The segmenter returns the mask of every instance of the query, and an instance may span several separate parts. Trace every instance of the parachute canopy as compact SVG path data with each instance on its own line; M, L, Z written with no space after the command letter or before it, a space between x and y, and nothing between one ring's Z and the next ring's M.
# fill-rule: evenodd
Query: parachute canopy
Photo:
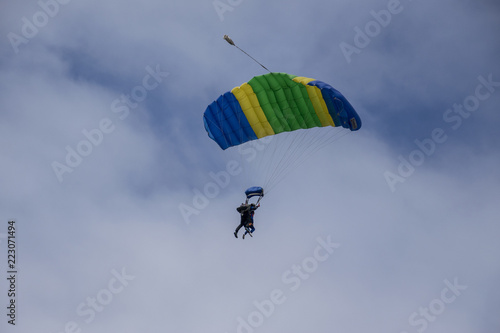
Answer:
M256 187L251 187L246 190L245 192L247 199L252 198L250 197L258 196L263 197L264 195L264 191L262 187L258 187L254 186Z
M314 79L283 73L271 73L257 76L249 81L223 94L206 108L204 115L204 125L209 137L215 141L222 149L239 145L245 142L258 139L283 132L316 127L339 126L355 131L361 127L361 120L352 106L341 93L326 83Z

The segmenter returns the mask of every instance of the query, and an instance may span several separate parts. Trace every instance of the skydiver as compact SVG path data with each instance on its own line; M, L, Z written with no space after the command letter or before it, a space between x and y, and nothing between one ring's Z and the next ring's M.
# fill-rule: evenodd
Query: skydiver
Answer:
M255 212L256 209L260 207L260 204L256 205L252 203L253 204L243 204L243 203L238 207L236 209L241 215L241 220L239 225L236 229L234 233L234 237L238 238L237 234L238 234L239 229L244 226L244 227L249 229L251 234L255 231L255 227L253 225L253 219ZM242 238L243 238L243 240L248 233L248 229L244 234Z

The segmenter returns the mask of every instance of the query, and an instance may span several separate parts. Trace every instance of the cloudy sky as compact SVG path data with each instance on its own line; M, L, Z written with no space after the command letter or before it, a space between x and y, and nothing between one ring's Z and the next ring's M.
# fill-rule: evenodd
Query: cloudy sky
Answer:
M300 332L500 332L498 281L500 277L499 170L500 42L500 5L494 0L415 0L337 1L255 0L131 1L28 0L0 3L0 304L1 332L201 332L205 333ZM338 135L324 145L310 145L310 136L299 143L298 160L284 169L266 164L269 146L281 150L292 137L284 136L261 146L251 146L256 156L253 160L233 149L222 151L204 132L202 117L205 107L222 93L266 71L221 38L225 34L271 70L327 81L347 97L364 122L360 131ZM233 232L240 219L235 209L244 199L244 190L265 180L272 167L282 173L256 213L256 231L253 239L234 239ZM8 228L10 219L15 221L16 278L8 280ZM13 300L16 310L6 309Z

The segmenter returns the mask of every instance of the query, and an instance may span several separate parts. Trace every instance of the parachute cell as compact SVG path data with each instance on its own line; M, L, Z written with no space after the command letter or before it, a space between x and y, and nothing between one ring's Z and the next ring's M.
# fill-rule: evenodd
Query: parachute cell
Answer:
M225 93L207 107L204 114L204 125L209 136L223 149L239 145L245 142L280 133L316 127L339 126L355 131L361 127L361 121L355 110L343 95L332 87L324 82L304 77L300 77L284 73L271 73L257 76L249 81Z

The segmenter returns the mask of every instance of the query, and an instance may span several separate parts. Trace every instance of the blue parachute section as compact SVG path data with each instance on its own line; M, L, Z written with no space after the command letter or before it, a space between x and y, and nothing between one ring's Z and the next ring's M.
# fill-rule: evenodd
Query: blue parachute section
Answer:
M251 187L246 190L245 192L247 199L257 196L262 197L264 196L264 191L262 187L260 187L254 186L256 187Z

